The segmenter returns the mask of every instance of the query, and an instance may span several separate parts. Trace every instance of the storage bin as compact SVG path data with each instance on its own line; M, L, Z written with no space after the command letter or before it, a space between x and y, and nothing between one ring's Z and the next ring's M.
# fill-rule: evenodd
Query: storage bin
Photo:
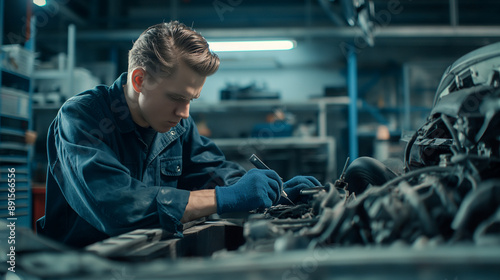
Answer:
M2 67L13 72L26 76L31 76L33 70L34 64L35 54L19 45L14 44L12 45L5 45L1 47L2 55Z
M17 117L25 118L29 118L29 94L23 91L11 88L5 87L0 88L0 105L1 103L0 112L3 115L7 115Z

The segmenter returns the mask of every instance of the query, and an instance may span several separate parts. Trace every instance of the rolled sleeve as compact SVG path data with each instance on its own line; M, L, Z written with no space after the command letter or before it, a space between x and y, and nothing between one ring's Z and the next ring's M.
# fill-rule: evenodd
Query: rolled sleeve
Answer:
M175 189L166 187L161 188L156 198L159 210L159 219L163 229L177 237L182 237L183 225L180 221L184 214L185 209L189 200L190 192L186 190Z

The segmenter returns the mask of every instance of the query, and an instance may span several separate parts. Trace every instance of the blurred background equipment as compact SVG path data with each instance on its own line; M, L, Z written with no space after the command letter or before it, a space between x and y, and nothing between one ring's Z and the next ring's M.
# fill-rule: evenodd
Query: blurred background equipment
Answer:
M280 93L278 92L271 91L264 85L258 86L255 82L247 86L241 86L230 84L227 85L227 87L221 90L221 100L237 100L258 99L280 99Z

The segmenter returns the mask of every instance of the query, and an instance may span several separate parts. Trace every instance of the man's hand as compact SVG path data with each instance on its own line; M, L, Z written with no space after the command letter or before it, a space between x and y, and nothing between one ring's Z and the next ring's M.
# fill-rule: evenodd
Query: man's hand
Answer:
M315 178L311 176L296 176L291 179L287 181L283 184L284 190L287 194L290 200L297 202L300 196L300 190L313 187L321 186L321 183ZM281 198L277 204L290 204L290 202L284 198Z
M210 215L216 212L217 207L216 206L215 194L215 190L211 189L204 190L191 191L188 202L185 209L181 222L184 223L203 217Z
M272 170L266 170L252 169L247 173L236 183L230 186L224 187L215 187L217 206L217 213L221 214L230 212L247 211L253 210L259 208L267 208L277 203L280 198L282 183L278 174Z

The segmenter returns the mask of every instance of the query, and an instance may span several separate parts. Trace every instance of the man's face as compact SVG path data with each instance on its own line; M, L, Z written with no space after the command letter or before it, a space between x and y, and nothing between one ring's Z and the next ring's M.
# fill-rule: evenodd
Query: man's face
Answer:
M206 78L191 70L188 66L181 62L175 74L166 78L147 75L144 80L138 100L139 113L143 120L147 122L152 128L161 133L167 132L173 127L177 125L181 119L185 119L189 117L190 102L199 97Z

